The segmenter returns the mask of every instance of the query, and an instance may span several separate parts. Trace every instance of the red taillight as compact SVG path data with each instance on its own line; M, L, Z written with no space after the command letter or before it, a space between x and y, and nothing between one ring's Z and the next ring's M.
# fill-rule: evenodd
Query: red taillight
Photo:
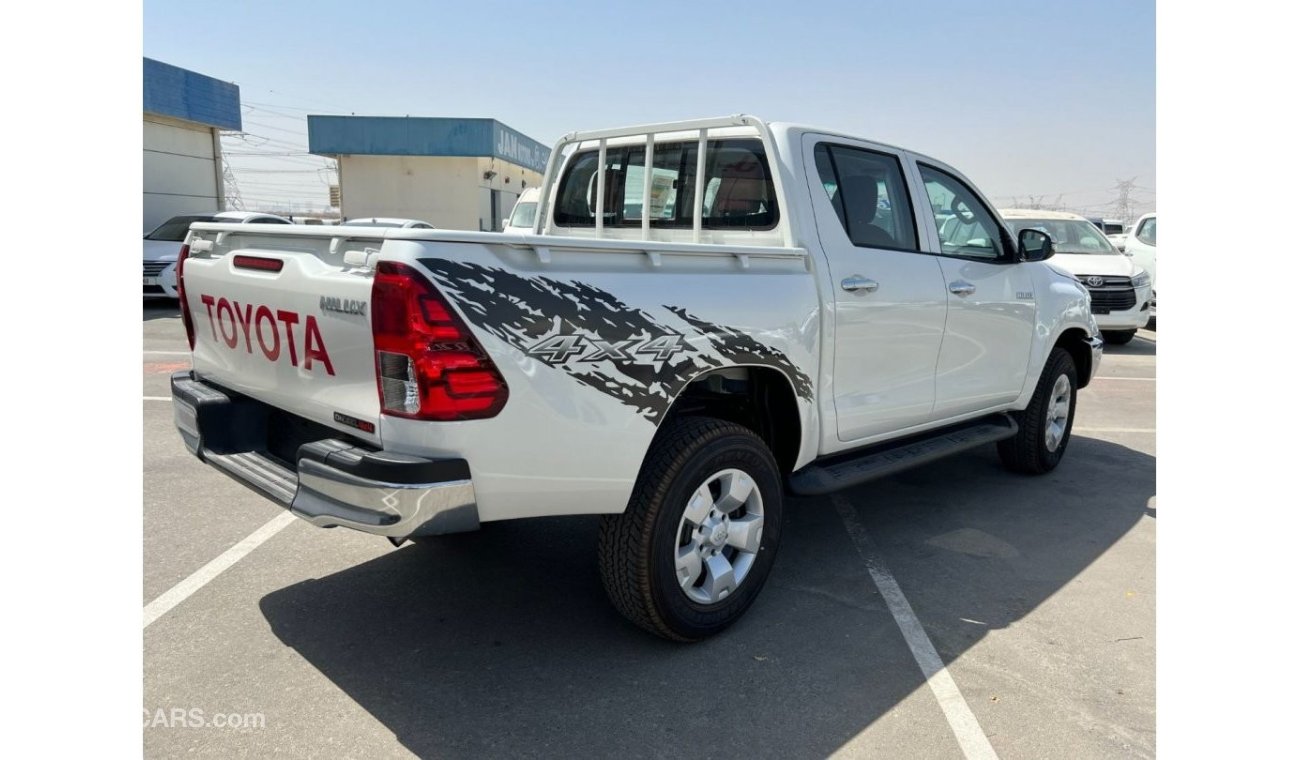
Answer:
M181 247L178 257L176 267L177 288L183 322L191 351L195 348L195 335L192 317L186 298L183 276L184 264L189 254L189 246L186 244Z
M442 421L487 418L498 414L508 399L508 386L490 358L434 285L408 265L392 262L379 262L373 282L371 310L378 386L382 413L410 418Z

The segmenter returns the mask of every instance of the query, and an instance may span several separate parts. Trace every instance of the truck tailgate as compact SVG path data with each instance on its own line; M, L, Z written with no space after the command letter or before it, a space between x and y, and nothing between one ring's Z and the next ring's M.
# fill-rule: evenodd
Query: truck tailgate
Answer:
M372 279L344 262L345 248L354 248L363 257L362 243L331 247L332 236L284 235L252 229L214 235L198 228L191 236L192 249L183 269L185 299L193 319L194 339L193 365L198 376L283 410L378 444L379 409L369 308Z

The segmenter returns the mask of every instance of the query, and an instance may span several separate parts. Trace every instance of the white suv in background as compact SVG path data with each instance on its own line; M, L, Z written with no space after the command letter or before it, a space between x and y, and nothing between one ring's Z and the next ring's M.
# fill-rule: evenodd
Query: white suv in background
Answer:
M1156 280L1156 264L1157 224L1156 213L1150 213L1140 217L1129 234L1125 243L1124 251L1127 255L1132 257L1136 264L1148 272L1151 278L1152 296L1153 305L1155 300Z
M509 233L522 233L527 234L531 233L534 224L540 192L538 188L534 187L525 189L518 198L513 208L511 215L503 227L502 232Z
M185 214L172 217L144 236L143 249L143 298L179 298L176 283L175 267L180 250L192 223L199 222L247 223L266 224L292 224L291 220L273 214L241 211L223 211L225 212Z
M1129 256L1119 252L1098 228L1084 217L1075 214L1040 210L1004 209L999 212L1015 235L1027 228L1039 229L1049 234L1055 242L1057 253L1050 262L1074 275L1088 290L1091 296L1091 310L1107 344L1126 344L1133 338L1138 328L1145 327L1150 317L1150 307L1153 296L1153 277Z

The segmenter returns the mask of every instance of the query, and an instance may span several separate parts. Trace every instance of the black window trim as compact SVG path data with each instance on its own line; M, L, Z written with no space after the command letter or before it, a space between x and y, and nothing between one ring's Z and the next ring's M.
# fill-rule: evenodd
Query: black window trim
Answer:
M919 160L917 161L918 173L923 168L939 173L961 185L977 203L979 203L995 222L1002 240L1003 252L995 258L947 253L942 251L942 242L939 238L939 230L936 220L935 229L936 235L935 242L941 249L933 254L946 258L996 264L1014 264L1020 262L1016 240L1009 231L1005 222L997 212L986 204L970 184L947 170ZM920 177L924 187L924 176ZM931 209L931 217L933 220L933 209Z
M845 143L822 140L813 145L814 161L814 169L816 169L815 157L817 149L823 145L827 146L827 153L838 188L842 188L837 165L832 148L841 147L894 160L898 166L899 176L903 183L912 219L912 227L917 248L910 248L898 246L860 245L853 241L846 224L841 216L841 228L850 244L855 247L871 250L886 250L931 255L921 248L921 238L912 191L901 156ZM828 198L828 202L835 206L835 200ZM842 199L839 207L843 209ZM837 196L841 195L837 188Z
M763 161L772 203L772 223L764 226L714 225L707 223L708 216L702 221L701 229L711 231L738 231L761 232L775 230L781 222L781 203L776 191L773 166L761 138L744 136L708 138L705 174L709 175L720 147L725 143L736 142L755 143L755 154ZM567 159L557 187L556 200L549 209L551 224L555 227L570 229L595 229L595 221L580 223L560 220L559 200L561 191L566 185L580 157L587 155L599 155L598 147L574 151ZM683 140L655 141L655 158L659 157L661 148L682 146L678 175L682 178L688 168L693 170L694 162L686 162L686 148L699 145L697 138ZM626 172L633 149L642 149L642 165L644 165L644 141L626 145L606 147L606 162L613 163L615 155L621 157L622 171ZM693 230L693 220L689 218L682 220L650 220L650 229L679 230ZM615 211L617 221L604 223L605 229L640 229L642 219L618 219ZM681 203L689 198L690 208L693 214L694 195L687 196L686 182L680 182L676 190L675 208L687 208ZM697 177L691 186L692 193L700 191L700 181ZM647 202L642 199L643 214ZM605 171L605 167L598 167L596 171Z

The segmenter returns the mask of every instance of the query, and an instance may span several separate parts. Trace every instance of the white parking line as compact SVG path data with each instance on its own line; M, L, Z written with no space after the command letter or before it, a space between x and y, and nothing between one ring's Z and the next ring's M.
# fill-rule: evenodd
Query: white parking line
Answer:
M842 496L832 494L831 498L858 552L891 612L930 688L937 700L966 758L998 758L996 753L924 630L898 584L886 566L865 529L858 520L851 504Z
M1072 432L1089 433L1138 433L1153 434L1157 432L1155 428L1115 428L1093 427L1073 427Z
M251 552L297 519L293 514L286 510L188 577L146 605L143 612L143 628L147 627Z
M143 400L148 401L171 401L173 397L167 396L142 396Z

